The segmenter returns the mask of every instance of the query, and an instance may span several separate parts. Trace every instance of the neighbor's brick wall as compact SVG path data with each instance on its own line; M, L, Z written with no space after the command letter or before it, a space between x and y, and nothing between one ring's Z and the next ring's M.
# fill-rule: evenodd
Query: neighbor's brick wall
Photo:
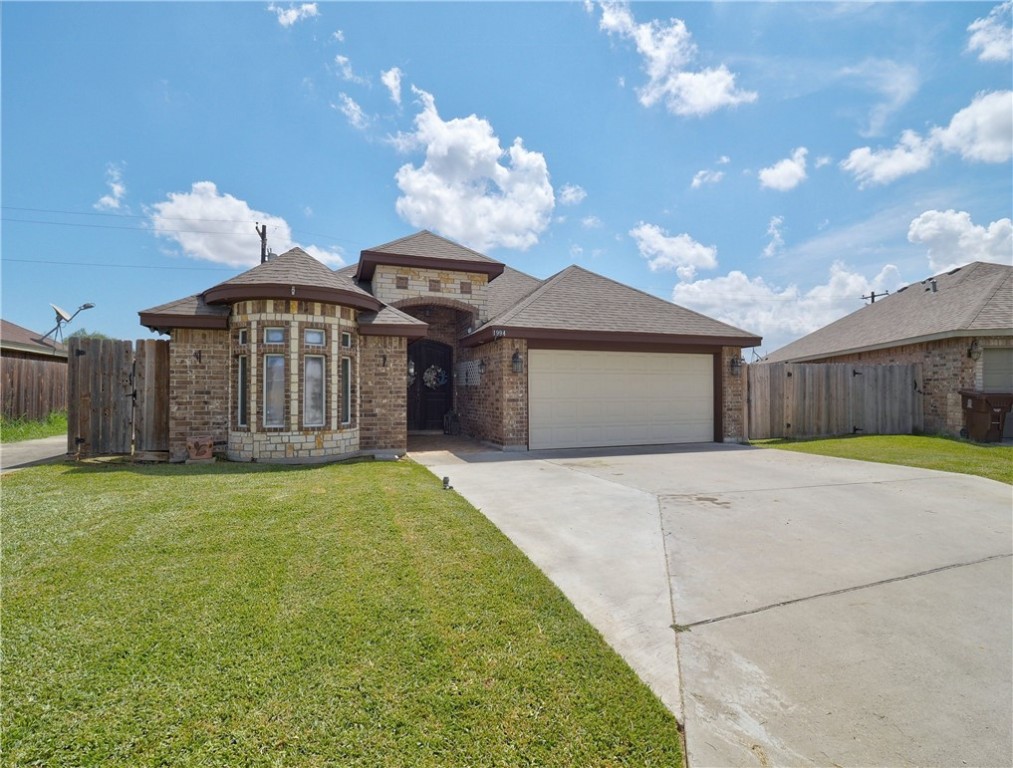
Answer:
M230 366L229 332L225 330L187 329L177 328L172 330L169 351L169 443L170 461L184 461L187 457L187 438L199 435L210 435L216 444L215 453L221 452L228 439Z
M382 265L377 265L371 283L373 294L383 302L394 305L406 299L419 298L445 298L465 303L476 309L480 323L488 319L488 309L487 290L488 276L484 274ZM398 287L399 276L406 285L403 289Z
M746 374L744 363L739 376L732 376L731 371L731 361L736 358L741 358L741 348L735 347L721 347L720 367L722 380L721 385L723 416L723 442L743 442L746 438Z
M462 349L457 372L458 410L461 416L462 430L465 434L505 448L526 448L528 441L528 366L526 341L522 339L501 339L478 347ZM515 350L520 352L523 362L523 372L518 374L512 371L512 358ZM486 367L485 374L478 375L478 363L484 360Z
M375 450L402 453L407 450L407 345L405 337L362 336L359 343L360 447L363 451Z
M944 433L956 435L964 428L965 422L959 389L979 389L983 380L983 362L968 358L967 350L975 337L982 348L1000 348L1013 346L1013 339L976 337L971 336L908 345L817 360L812 362L879 364L921 364L923 381L919 382L923 392L924 416L924 430L929 433Z

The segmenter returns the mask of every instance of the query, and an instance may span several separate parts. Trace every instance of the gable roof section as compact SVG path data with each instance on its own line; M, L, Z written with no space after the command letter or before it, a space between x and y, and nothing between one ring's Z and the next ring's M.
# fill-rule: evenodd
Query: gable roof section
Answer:
M494 318L505 312L542 285L543 281L537 279L525 273L507 266L499 277L487 286L488 316Z
M202 296L197 294L164 304L139 312L140 323L160 333L168 333L170 328L192 328L227 329L230 310L228 306L211 306L206 303Z
M491 282L502 273L505 265L486 256L426 230L422 230L414 234L362 251L355 275L358 280L371 280L377 265L404 266L486 274Z
M367 336L371 335L386 336L402 336L412 339L424 338L427 334L428 324L403 312L395 307L385 306L376 312L361 313L358 318L359 334Z
M958 269L912 284L889 296L866 306L773 352L765 359L769 362L796 362L948 338L975 335L1013 335L1013 267L999 264L975 262ZM931 289L934 280L937 290Z
M748 347L760 345L760 337L645 293L577 266L570 266L542 283L512 306L493 318L464 341L470 346L503 336L536 339L605 342L650 343Z
M0 349L63 358L67 358L67 351L65 345L50 339L41 339L42 335L6 320L0 320Z

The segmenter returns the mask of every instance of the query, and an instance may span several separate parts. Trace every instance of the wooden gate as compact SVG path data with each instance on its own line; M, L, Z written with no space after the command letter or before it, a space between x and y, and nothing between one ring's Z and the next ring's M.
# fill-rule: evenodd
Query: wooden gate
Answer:
M903 365L805 364L772 363L748 365L748 397L749 439L811 437L850 434L909 434L921 428L923 423L923 404L920 383L921 368L918 364Z
M155 459L159 453L168 451L168 341L138 340L135 354L131 341L101 339L71 338L68 351L68 452L83 456L118 454L149 454Z

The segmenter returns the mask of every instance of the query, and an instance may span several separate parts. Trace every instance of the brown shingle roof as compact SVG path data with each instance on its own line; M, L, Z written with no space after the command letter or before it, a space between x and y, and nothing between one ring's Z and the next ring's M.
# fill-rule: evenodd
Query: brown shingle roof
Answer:
M762 339L754 335L576 266L571 266L547 280L513 306L492 319L473 335L476 342L493 335L495 330L506 330L509 335L534 338L584 338L604 341L610 338L651 342L699 344L723 344L749 347L758 345Z
M494 281L487 285L488 314L490 318L494 318L503 313L516 304L522 299L542 285L542 281L510 267L505 267L503 273Z
M202 295L193 295L138 312L141 325L166 334L170 328L177 327L208 328L228 328L229 306L218 305L214 306L206 304Z
M28 329L6 320L0 320L0 348L44 355L55 355L61 357L66 357L66 347L52 338L42 339L42 334Z
M385 306L378 311L361 313L358 317L359 332L363 335L404 336L413 339L426 337L428 324L409 315L394 307Z
M1013 267L999 264L975 262L963 267L908 286L893 294L864 307L768 355L766 359L771 362L800 361L949 337L973 335L1013 335ZM933 280L937 290L931 289Z
M362 251L356 273L357 279L370 280L377 264L413 266L487 274L491 281L502 273L505 265L480 253L423 229L414 234Z

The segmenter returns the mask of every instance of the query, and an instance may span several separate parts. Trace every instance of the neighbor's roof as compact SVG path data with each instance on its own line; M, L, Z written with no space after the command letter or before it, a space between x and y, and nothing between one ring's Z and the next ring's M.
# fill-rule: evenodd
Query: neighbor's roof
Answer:
M576 266L570 266L544 282L514 305L489 321L469 337L468 344L477 344L502 335L534 339L560 339L604 342L609 341L701 345L757 346L762 342L759 337Z
M895 293L866 306L768 355L766 362L797 362L940 339L976 335L1013 335L1013 267L999 264L975 262L965 266L906 287ZM934 279L937 290L931 290Z
M504 264L425 229L414 234L362 251L355 278L366 280L371 279L377 265L405 266L479 273L486 274L490 282L503 272Z
M6 320L0 320L0 349L15 351L34 354L66 358L67 354L66 347L62 344L51 339L42 340L42 334L30 330Z

